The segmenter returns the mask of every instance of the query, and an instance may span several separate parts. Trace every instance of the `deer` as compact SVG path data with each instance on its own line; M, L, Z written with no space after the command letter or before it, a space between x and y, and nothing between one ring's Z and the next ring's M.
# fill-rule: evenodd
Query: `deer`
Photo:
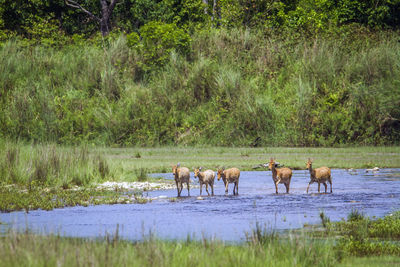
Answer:
M180 167L180 163L179 163L176 165L172 166L172 172L174 176L177 188L178 198L179 196L180 198L183 187L183 183L185 183L187 184L188 196L190 196L190 185L189 187L190 179L190 172L188 168L184 167Z
M309 158L306 164L308 171L309 169L310 175L310 181L307 188L307 195L310 186L312 183L317 182L318 184L318 193L320 193L320 183L324 184L325 188L325 193L327 193L327 186L326 182L330 182L330 193L332 193L332 182L331 169L327 167L322 167L315 169L312 168L312 160Z
M197 170L195 167L194 172L194 177L199 179L200 187L200 197L202 194L202 187L204 183L206 187L206 191L208 195L209 197L210 195L210 194L208 190L208 185L210 185L212 193L212 196L214 196L214 185L215 175L214 171L210 170L204 170L206 171L202 172L202 167L199 167Z
M285 168L275 168L277 167L277 163L276 163L274 158L270 158L270 163L269 161L268 167L272 172L272 176L274 183L276 191L276 194L278 194L278 185L279 183L283 183L285 185L286 189L286 193L289 193L290 185L292 174L292 170L289 168L283 167ZM264 163L264 167L268 166Z
M225 186L225 192L227 195L228 191L228 187L229 183L234 183L233 194L234 195L238 195L238 187L240 174L240 170L237 168L232 168L228 169L220 168L222 169L218 169L217 175L218 177L218 181L222 178L223 181ZM236 188L236 193L235 191Z

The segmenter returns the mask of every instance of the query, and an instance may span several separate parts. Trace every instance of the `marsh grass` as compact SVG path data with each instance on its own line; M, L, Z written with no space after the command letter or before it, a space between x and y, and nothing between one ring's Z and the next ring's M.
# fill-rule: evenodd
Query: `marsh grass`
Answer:
M324 225L326 237L333 237L337 239L336 246L338 257L355 256L391 256L389 255L400 256L400 212L398 211L383 218L375 219L371 219L367 217L358 210L353 210L349 213L346 221L332 222ZM321 221L324 224L324 219L321 215Z
M86 146L76 147L68 147L53 145L31 145L9 142L1 142L0 163L1 183L8 184L23 184L28 185L33 181L46 185L62 186L66 188L76 185L86 185L107 180L120 181L149 180L148 173L171 172L171 166L179 162L190 169L200 166L216 170L219 166L231 167L235 166L242 170L253 170L253 167L269 161L270 157L274 157L282 164L293 169L305 169L307 159L312 157L315 167L326 166L333 168L369 168L377 166L381 168L387 168L400 167L400 147L354 147L332 148L297 148L275 147L246 148L234 147L214 147L210 146L194 147L120 148L90 147ZM139 153L140 159L134 156ZM255 170L265 170L263 167Z
M65 188L75 185L81 186L111 178L112 172L106 158L99 154L90 154L87 147L64 148L53 145L26 145L14 143L7 143L2 145L2 149L3 153L0 157L0 163L2 175L0 182L6 184L13 184L29 186L32 183L44 186L62 186Z
M0 188L0 212L7 212L23 210L27 212L31 210L35 210L39 209L46 210L51 210L56 208L60 208L79 205L83 206L105 204L129 203L133 201L125 192L121 191L101 190L94 188L88 188L84 189L74 188L69 189L61 188L44 188L32 185L27 189L15 186L5 186Z
M398 88L400 46L397 32L371 32L367 34L349 32L345 35L323 35L310 38L290 34L284 35L240 28L226 29L221 28L193 33L190 57L172 51L165 65L151 71L140 71L140 55L128 47L123 34L103 48L89 43L55 48L38 45L27 48L17 40L6 41L0 48L0 131L3 138L37 142L54 142L67 145L85 144L127 146L189 145L240 146L331 146L354 145L399 145L400 135L398 120L400 94Z
M179 162L184 166L191 168L202 166L205 168L215 169L221 166L230 167L236 166L241 170L253 170L253 167L269 161L270 157L274 157L282 164L293 169L305 169L307 160L310 156L314 161L315 167L328 166L332 168L368 168L377 166L381 168L394 168L400 166L400 147L358 147L336 148L302 148L268 147L254 148L201 146L193 147L168 147L146 148L100 148L96 147L91 151L102 153L109 161L112 166L117 162L120 167L126 172L133 172L141 168L146 169L148 173L165 172L171 172L171 166ZM139 150L142 157L138 159L130 157ZM130 179L135 176L134 172L132 175L122 179ZM262 167L254 170L260 170L266 171ZM119 173L115 176L119 177Z
M103 237L99 237L95 239L63 237L59 235L49 234L44 235L34 233L29 230L18 232L11 230L0 236L0 266L41 266L46 265L69 266L84 266L88 265L101 266L228 266L236 265L245 266L354 266L353 264L365 266L381 266L387 264L394 264L400 262L400 246L396 239L382 240L369 237L365 240L356 240L353 235L349 235L343 228L338 232L331 232L329 236L314 238L314 231L286 232L278 235L274 230L264 227L259 223L248 233L246 242L236 243L226 243L218 240L203 238L198 240L192 239L189 235L186 240L160 240L152 232L143 236L143 241L131 242L121 239L118 226L114 233L108 233ZM391 229L391 224L399 225L399 211L380 219L370 222L373 229L375 223L380 224L379 220L386 221L384 228ZM363 219L329 224L333 227L357 224L368 219L364 216ZM339 234L344 235L337 240Z
M333 266L336 261L332 252L327 244L310 241L300 238L278 239L272 243L260 245L238 244L229 244L216 240L203 239L198 241L190 239L182 241L162 241L151 235L140 242L128 242L120 239L117 232L106 237L93 240L80 238L67 238L56 235L39 235L28 231L20 233L11 231L4 236L0 237L0 257L2 257L1 266L27 265L32 266L54 265L63 266L84 266L88 265L101 266L221 266L237 265L242 266L263 266L267 265L282 266Z

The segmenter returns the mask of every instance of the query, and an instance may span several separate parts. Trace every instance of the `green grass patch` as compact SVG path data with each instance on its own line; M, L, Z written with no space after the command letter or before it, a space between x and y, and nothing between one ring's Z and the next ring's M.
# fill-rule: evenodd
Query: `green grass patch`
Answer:
M0 44L0 133L3 138L33 142L53 142L66 145L85 144L120 146L200 145L257 147L266 146L297 146L398 145L400 140L399 107L400 45L397 31L359 31L350 27L341 33L319 34L315 36L277 32L267 32L242 28L214 29L193 32L190 50L185 53L173 52L159 37L159 46L166 45L155 54L156 58L162 55L163 66L143 70L146 54L129 47L123 34L102 47L89 42L61 47L50 47L43 45L26 46L22 41L10 40ZM247 157L248 152L242 151L242 157Z
M326 228L331 228L325 237L320 236L318 230L306 231L302 229L279 234L257 223L256 228L250 231L245 242L235 243L227 243L213 239L206 239L194 240L189 237L185 240L161 240L152 235L144 236L144 240L136 242L130 242L120 238L117 229L115 233L102 238L91 239L62 237L54 234L47 235L35 234L28 230L24 232L17 232L10 230L0 237L0 266L40 266L47 265L70 266L84 266L88 265L103 266L228 266L236 265L245 266L376 266L395 265L400 262L400 245L397 238L397 231L389 230L381 231L378 235L371 235L368 231L377 227L383 221L387 222L383 228L391 229L391 224L398 225L400 221L399 217L400 211L381 219L371 220L363 216L356 218L349 215L347 221L336 223L327 222ZM366 230L366 239L362 240L350 230L358 227ZM368 228L360 227L360 223L368 223ZM392 234L387 235L388 231Z
M119 239L117 234L94 240L77 238L65 238L55 235L43 236L28 232L18 233L11 232L0 238L0 255L2 259L0 266L41 266L45 265L72 266L92 265L97 266L230 266L234 265L247 266L334 266L336 259L328 244L305 239L301 237L284 238L261 244L257 243L228 244L220 241L204 239L199 241L189 239L182 241L164 241L151 237L141 242L129 242Z
M37 187L33 186L27 189L14 186L5 186L0 188L0 212L8 212L22 210L27 211L39 209L46 210L51 210L57 208L69 207L78 205L83 206L107 204L147 203L149 200L143 197L142 192L129 192L116 188L114 190L110 190L91 188L76 188L70 189Z

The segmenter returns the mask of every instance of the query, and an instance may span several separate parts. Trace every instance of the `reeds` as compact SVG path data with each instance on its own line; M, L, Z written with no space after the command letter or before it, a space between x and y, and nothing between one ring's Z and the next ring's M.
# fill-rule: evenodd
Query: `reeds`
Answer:
M397 80L400 74L399 61L400 46L396 33L386 32L365 34L355 33L342 36L333 34L309 39L297 36L266 34L262 32L236 28L232 29L216 29L194 33L190 55L185 55L172 51L165 65L144 72L139 55L127 46L124 35L110 42L108 46L101 48L89 42L85 45L72 45L56 49L38 45L30 47L23 46L19 41L8 41L0 47L0 133L8 139L42 142L55 142L69 145L83 143L129 145L170 145L174 144L195 145L252 145L256 139L260 145L306 146L335 146L354 144L370 145L399 143L400 131L398 125L399 101L400 97Z
M68 148L57 147L54 145L23 145L9 142L2 145L3 152L0 156L0 163L2 176L0 182L4 184L16 184L22 186L28 186L32 183L43 186L62 186L65 188L71 187L66 184L79 185L77 186L86 185L90 183L103 181L107 179L111 179L112 171L109 166L108 161L101 155L90 155L87 147L83 146L79 148L68 149Z
M69 266L84 266L88 265L101 266L226 266L238 265L243 266L262 266L266 265L283 266L333 266L337 262L332 251L327 250L329 246L319 243L309 242L302 239L281 240L265 245L255 246L244 244L226 244L220 241L208 239L204 239L200 241L189 239L185 241L164 241L151 237L139 242L130 242L119 239L118 232L102 238L98 238L94 240L77 238L67 238L56 235L50 235L46 236L35 234L29 231L18 233L12 231L0 238L0 256L3 260L0 265L9 266L21 265L38 266L48 265Z

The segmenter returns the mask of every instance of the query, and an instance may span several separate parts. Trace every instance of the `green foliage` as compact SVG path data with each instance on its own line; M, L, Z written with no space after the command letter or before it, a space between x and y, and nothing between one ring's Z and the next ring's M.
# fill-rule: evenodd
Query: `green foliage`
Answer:
M7 143L2 146L4 152L0 157L1 177L0 184L15 184L28 187L32 184L43 186L59 186L70 187L66 184L83 185L88 185L93 182L110 179L113 174L113 170L110 167L107 160L101 155L93 156L88 154L87 148L84 147L70 151L62 151L54 146L45 146L39 147L31 146L25 147L17 144Z
M361 25L375 29L398 29L400 22L400 0L370 0L366 1L352 0L300 0L296 1L282 0L218 0L215 9L212 1L208 1L208 7L200 0L125 0L118 2L112 14L109 26L129 33L139 30L142 26L157 21L177 26L191 32L210 28L210 26L235 27L243 26L252 28L277 31L286 30L314 35L321 32L340 31L341 27L351 24ZM99 32L99 22L78 9L66 6L63 0L49 0L41 1L33 0L21 1L2 0L0 4L0 38L8 38L15 34L28 38L33 43L42 43L48 45L64 44L64 35L82 34L89 36ZM82 6L98 17L102 16L98 0L79 1Z
M400 94L398 77L400 73L399 55L400 47L396 32L365 33L359 28L337 33L321 33L320 37L302 38L295 35L286 37L247 29L213 29L196 32L192 37L172 24L153 22L141 27L140 38L136 33L115 37L116 33L111 33L109 37L83 42L81 35L75 35L73 44L62 47L43 45L27 46L23 39L5 42L0 49L0 134L2 138L42 142L47 141L69 144L92 143L96 144L141 145L177 144L245 145L274 145L337 146L351 144L375 145L398 144L400 139L399 108Z
M136 179L141 182L146 181L147 181L149 177L148 176L149 171L148 170L144 168L139 168L141 169L136 170L135 175L136 175Z
M131 48L133 48L139 45L140 41L140 37L139 36L136 32L131 32L133 33L129 33L126 37L127 41L127 45Z
M92 264L98 266L185 266L189 265L198 266L231 266L235 264L242 266L262 266L266 265L281 266L293 265L308 266L334 266L338 263L330 246L324 242L314 240L308 241L301 237L293 237L260 246L250 246L246 244L227 244L217 240L203 239L198 241L192 240L178 241L158 240L152 235L139 242L128 242L118 237L118 227L115 233L104 238L89 239L69 238L51 235L37 235L28 230L24 232L16 232L10 231L0 238L0 252L4 265L9 266L19 265L42 266L46 264L66 266L88 265ZM61 247L66 256L59 257Z
M140 28L141 43L136 46L137 51L142 54L144 62L144 68L151 68L153 65L158 66L164 65L169 60L171 52L175 50L183 54L188 54L190 47L190 36L181 29L180 29L174 24L168 24L154 21L145 25ZM136 37L130 36L130 41Z
M19 187L9 186L0 188L0 212L9 212L23 210L27 211L40 209L45 210L51 210L56 208L60 208L80 205L83 206L105 204L125 203L129 201L128 197L121 197L122 193L108 190L100 190L88 188L84 189L75 189L68 190L61 188L42 188L34 183L33 182L28 190Z
M396 212L376 220L372 220L362 215L359 211L353 210L348 216L348 220L336 223L330 224L331 230L336 230L335 234L339 233L342 237L337 244L337 248L340 253L344 253L348 255L363 256L380 255L400 255L400 247L397 241L400 237L400 212Z

